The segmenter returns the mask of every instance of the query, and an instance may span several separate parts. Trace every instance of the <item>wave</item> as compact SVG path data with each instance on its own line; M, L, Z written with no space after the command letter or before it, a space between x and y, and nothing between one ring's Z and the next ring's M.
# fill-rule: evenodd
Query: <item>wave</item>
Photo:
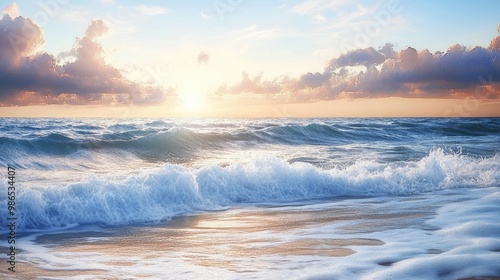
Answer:
M447 153L437 148L418 161L391 163L381 163L373 161L357 162L344 168L321 169L310 164L297 162L291 163L272 157L263 157L246 164L235 164L224 167L213 165L198 169L192 169L177 165L166 164L160 168L125 177L120 175L110 176L101 176L91 175L83 181L62 186L42 187L35 185L18 189L16 201L18 219L17 226L20 231L47 230L79 225L90 225L111 226L162 222L175 216L198 211L222 209L241 204L250 204L287 203L301 201L321 200L344 196L355 197L409 195L448 189L465 188L500 187L500 159L498 155L487 158L473 158L466 155ZM0 215L0 230L6 230L7 215ZM7 205L6 192L1 192L0 197L1 205Z
M103 150L115 149L124 150L139 155L176 155L183 156L209 149L217 149L237 145L244 147L266 144L291 145L340 145L354 143L390 142L394 143L413 141L417 143L423 139L435 139L451 136L460 136L471 137L488 135L489 136L500 137L500 119L459 119L378 119L370 120L314 119L316 120L262 121L222 122L206 123L179 123L157 120L148 122L140 121L120 124L114 123L103 123L91 124L87 122L64 123L60 120L54 124L45 119L41 125L34 120L30 123L26 121L21 125L5 124L1 131L10 126L10 134L0 136L0 145L9 151L9 157L22 156L27 153L33 155L69 155L82 150ZM48 125L48 129L40 130L37 126Z

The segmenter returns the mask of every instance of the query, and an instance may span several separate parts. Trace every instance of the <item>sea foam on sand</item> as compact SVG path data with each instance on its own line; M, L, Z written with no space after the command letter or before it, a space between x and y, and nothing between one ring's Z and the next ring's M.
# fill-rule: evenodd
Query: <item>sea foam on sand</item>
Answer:
M500 226L498 222L500 211L500 191L498 187L477 189L456 189L410 196L391 196L367 198L340 198L333 201L300 204L235 207L226 211L206 212L177 218L163 225L104 228L90 227L40 233L19 239L20 249L19 258L23 263L14 276L20 279L27 276L42 276L46 279L85 279L106 278L149 279L266 279L458 279L471 277L500 276Z

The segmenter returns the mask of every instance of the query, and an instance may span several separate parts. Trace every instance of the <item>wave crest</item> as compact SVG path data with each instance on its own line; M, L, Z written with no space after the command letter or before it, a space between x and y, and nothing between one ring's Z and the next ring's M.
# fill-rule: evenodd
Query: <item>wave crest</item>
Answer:
M310 164L297 162L291 163L272 157L259 158L247 164L235 164L224 167L214 165L195 170L176 165L167 164L157 169L122 178L117 175L104 177L90 176L84 181L63 186L46 188L34 186L19 189L17 198L18 228L22 230L36 230L53 229L74 225L123 225L139 223L157 223L174 216L194 211L219 209L243 203L262 204L314 200L343 196L365 197L370 196L407 195L457 188L498 187L500 183L500 162L498 155L488 158L474 158L464 155L447 153L437 148L419 161L407 162L383 163L372 161L357 162L344 168L321 169ZM7 214L0 217L1 230L5 230ZM0 198L1 204L6 205L7 194L1 193Z

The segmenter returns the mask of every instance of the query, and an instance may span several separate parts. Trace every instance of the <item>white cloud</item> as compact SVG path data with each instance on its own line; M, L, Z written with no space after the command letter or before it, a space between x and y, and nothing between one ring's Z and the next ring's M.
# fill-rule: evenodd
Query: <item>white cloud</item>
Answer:
M168 10L164 8L159 6L155 6L140 5L135 7L135 9L141 14L147 16L153 16L158 15L165 14L169 11Z
M300 15L314 15L322 12L326 10L330 10L338 8L349 4L349 0L334 0L336 1L328 0L306 0L292 7L292 10L296 13Z
M5 14L9 15L12 18L17 18L19 15L19 9L16 3L14 2L4 8L2 12Z
M328 26L328 29L347 28L345 27L362 26L368 22L373 21L373 18L367 16L376 11L378 7L373 7L369 8L359 5L355 10L350 12L344 13L336 17L334 21Z
M87 12L86 12L82 10L68 10L66 11L61 11L60 16L60 18L66 21L71 22L88 22L90 19Z
M200 14L201 17L205 20L209 20L213 18L213 15L210 15L206 14L202 11Z
M313 19L318 22L325 22L326 20L326 19L323 15L319 14L317 14L313 16Z
M276 39L284 37L293 36L295 33L290 30L284 30L276 28L260 29L257 25L253 25L244 28L233 30L227 33L224 37L232 39L236 41L242 41L264 39Z

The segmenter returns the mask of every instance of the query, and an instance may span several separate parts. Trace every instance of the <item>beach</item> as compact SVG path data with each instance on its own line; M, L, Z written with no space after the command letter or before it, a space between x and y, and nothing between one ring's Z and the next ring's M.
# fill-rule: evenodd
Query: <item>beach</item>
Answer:
M500 162L498 158L498 119L295 119L191 120L187 121L135 119L119 123L115 120L8 120L2 124L11 128L2 141L5 148L1 156L7 167L15 168L16 194L12 199L2 192L0 201L15 201L15 212L2 216L2 232L8 234L8 216L16 219L15 273L4 260L0 265L0 278L9 279L402 279L497 279L500 275L500 225L497 218L500 213ZM0 240L1 252L9 252L8 238ZM2 186L7 190L8 180L2 180ZM49 130L38 130L39 125Z
M96 279L131 280L261 280L500 280L500 1L322 0L251 1L233 0L193 1L90 1L38 0L0 3L0 280L92 280Z
M178 217L159 225L110 228L79 228L24 237L20 239L22 251L17 255L21 262L13 279L104 279L212 279L215 275L222 279L338 279L353 277L360 279L395 279L413 279L422 278L457 279L471 277L498 276L500 266L497 261L500 251L499 226L495 219L500 212L500 192L496 187L478 191L451 191L414 197L386 198L344 198L331 202L319 201L314 203L273 206L256 206Z

